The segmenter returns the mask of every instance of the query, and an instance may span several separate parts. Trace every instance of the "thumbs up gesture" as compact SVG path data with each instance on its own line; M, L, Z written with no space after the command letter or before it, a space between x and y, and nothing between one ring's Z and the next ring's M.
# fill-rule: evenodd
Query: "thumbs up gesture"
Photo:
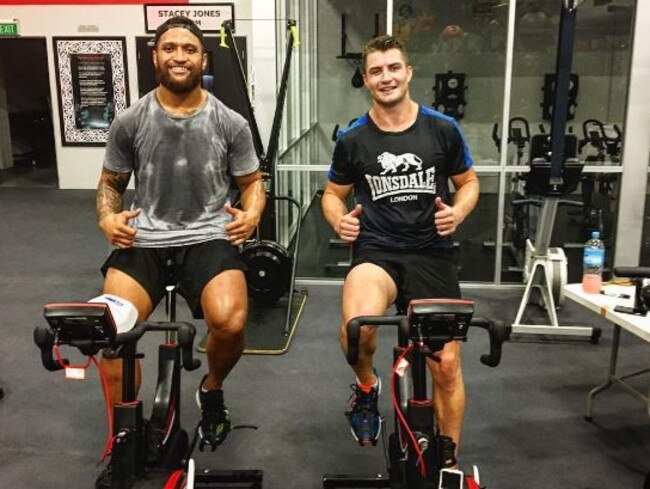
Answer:
M232 217L232 221L225 226L225 230L228 236L228 239L233 246L238 246L244 243L250 236L259 223L259 216L253 214L233 207L228 204L224 205L224 211Z
M449 236L455 231L462 220L461 216L458 216L453 206L449 206L442 201L441 197L436 197L435 201L436 211L434 215L434 223L439 236Z
M358 203L353 210L347 214L343 215L338 224L336 230L341 240L347 243L352 243L358 238L360 231L360 224L359 217L362 211L362 205Z
M132 247L138 230L130 225L130 220L135 218L141 213L140 208L133 211L127 210L116 213L109 214L101 219L98 224L109 243L121 249L127 249Z

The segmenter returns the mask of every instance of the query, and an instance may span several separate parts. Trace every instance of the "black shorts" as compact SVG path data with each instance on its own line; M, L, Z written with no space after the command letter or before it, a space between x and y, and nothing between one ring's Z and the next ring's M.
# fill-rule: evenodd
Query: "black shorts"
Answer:
M460 289L453 249L441 248L442 249L411 253L370 250L361 251L353 257L350 269L363 263L371 263L380 267L390 275L397 288L397 298L395 303L399 312L405 312L410 301L415 299L444 298L456 299L461 297Z
M100 269L105 277L108 268L114 268L127 274L139 283L147 292L154 308L165 295L165 286L172 284L178 286L178 293L185 298L195 318L202 318L201 294L208 282L223 271L235 269L245 271L246 267L240 257L238 249L225 240L219 239L191 245L163 248L145 248L135 247L127 249L115 249ZM169 259L173 260L172 276L168 276L166 264Z

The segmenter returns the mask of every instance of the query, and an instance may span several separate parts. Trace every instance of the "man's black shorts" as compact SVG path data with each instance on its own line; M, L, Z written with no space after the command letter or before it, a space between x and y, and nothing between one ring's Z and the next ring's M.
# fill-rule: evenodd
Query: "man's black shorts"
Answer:
M178 284L178 291L186 300L195 318L202 318L201 295L204 287L213 278L223 271L235 269L245 271L246 267L240 257L238 249L230 244L227 240L218 239L192 245L163 248L146 248L136 247L114 250L100 269L105 276L108 268L115 268L129 275L141 285L147 292L154 308L165 295L165 285ZM173 276L168 278L166 264L170 259L174 262Z
M396 307L401 311L405 311L410 301L414 299L443 298L460 298L461 295L453 249L443 248L439 249L410 253L373 250L367 250L356 253L352 260L350 270L354 267L363 263L371 263L380 267L390 275L397 288Z

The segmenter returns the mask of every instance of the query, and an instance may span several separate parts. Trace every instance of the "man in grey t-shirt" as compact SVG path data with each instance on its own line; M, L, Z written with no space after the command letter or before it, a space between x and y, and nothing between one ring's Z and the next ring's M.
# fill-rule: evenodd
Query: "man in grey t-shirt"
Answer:
M152 55L159 86L118 116L111 126L96 201L99 226L110 243L116 247L102 269L105 276L104 291L131 301L139 311L139 320L146 320L163 296L167 278L167 262L173 263L174 280L196 316L204 315L209 331L206 347L209 373L202 378L197 397L203 415L198 430L203 442L215 446L223 442L230 428L230 421L223 400L222 383L242 354L244 345L243 332L248 307L244 268L237 249L252 233L258 224L265 204L265 194L248 124L243 117L231 110L200 86L207 58L200 29L188 18L174 17L157 28ZM115 360L102 359L110 381L111 399L121 399L121 365ZM232 208L227 196L231 176L236 180L241 196L242 209ZM123 195L132 174L135 178L135 197L130 209L123 209Z

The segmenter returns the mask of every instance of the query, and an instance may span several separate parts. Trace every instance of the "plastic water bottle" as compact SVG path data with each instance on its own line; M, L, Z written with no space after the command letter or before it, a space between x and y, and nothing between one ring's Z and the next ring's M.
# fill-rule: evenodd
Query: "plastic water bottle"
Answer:
M602 275L604 267L605 257L605 247L603 242L600 238L600 232L594 231L591 238L586 244L584 248L583 263L583 269L582 288L585 293L591 293L595 294L600 293L602 284Z

